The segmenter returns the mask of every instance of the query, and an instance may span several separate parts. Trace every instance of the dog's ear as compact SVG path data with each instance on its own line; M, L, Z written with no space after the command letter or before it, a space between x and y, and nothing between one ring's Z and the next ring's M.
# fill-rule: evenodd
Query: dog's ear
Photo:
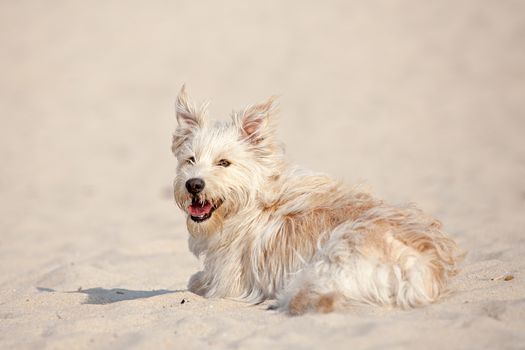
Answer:
M174 154L180 147L197 129L201 128L205 125L207 114L207 103L205 103L197 109L189 97L186 91L185 85L183 85L178 95L176 102L176 116L178 125L173 136L172 145L172 150Z
M266 101L262 103L248 107L243 112L234 114L233 117L234 122L240 130L242 137L246 140L255 145L273 136L275 129L273 117L276 112L276 108L275 104L276 96L272 96Z
M176 114L177 120L179 127L186 128L190 128L201 127L204 125L206 116L206 110L207 104L202 105L198 110L195 105L188 96L186 90L185 85L183 85L178 95L176 103Z

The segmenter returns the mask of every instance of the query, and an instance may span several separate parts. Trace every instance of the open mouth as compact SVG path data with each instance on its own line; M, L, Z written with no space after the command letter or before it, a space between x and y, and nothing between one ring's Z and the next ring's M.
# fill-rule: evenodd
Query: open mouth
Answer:
M218 202L217 204L213 204L206 200L202 200L197 197L193 197L191 203L188 208L188 212L192 221L199 223L205 221L211 217L213 213L222 203L222 201Z

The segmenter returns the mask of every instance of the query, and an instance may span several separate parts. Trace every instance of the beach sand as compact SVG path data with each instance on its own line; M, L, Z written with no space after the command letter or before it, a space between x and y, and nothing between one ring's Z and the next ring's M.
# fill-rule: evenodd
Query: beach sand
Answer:
M525 3L520 1L342 1L324 2L297 1L221 2L162 1L3 1L0 5L0 161L0 349L113 349L117 348L238 349L525 349ZM187 281L202 265L188 250L184 217L173 202L172 187L176 164L170 152L175 96L184 82L196 100L211 99L211 115L220 119L236 110L274 94L280 94L280 133L292 161L332 175L352 185L363 184L390 203L413 202L442 221L467 254L461 273L452 281L452 294L437 304L409 311L357 307L342 313L293 317L267 310L268 302L255 306L230 300L201 298L185 290Z

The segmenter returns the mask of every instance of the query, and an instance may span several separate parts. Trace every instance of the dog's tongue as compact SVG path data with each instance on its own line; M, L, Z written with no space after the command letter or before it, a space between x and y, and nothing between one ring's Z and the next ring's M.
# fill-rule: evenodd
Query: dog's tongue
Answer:
M212 207L211 203L207 201L205 203L193 202L188 208L190 215L195 217L202 216L207 214L211 211Z

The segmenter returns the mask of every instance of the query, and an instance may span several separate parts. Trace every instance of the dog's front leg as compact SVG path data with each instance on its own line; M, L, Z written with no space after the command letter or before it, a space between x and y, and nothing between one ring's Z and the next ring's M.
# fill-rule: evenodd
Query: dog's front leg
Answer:
M188 283L188 287L189 291L201 296L206 296L208 289L207 287L208 285L204 271L200 271L192 275Z

